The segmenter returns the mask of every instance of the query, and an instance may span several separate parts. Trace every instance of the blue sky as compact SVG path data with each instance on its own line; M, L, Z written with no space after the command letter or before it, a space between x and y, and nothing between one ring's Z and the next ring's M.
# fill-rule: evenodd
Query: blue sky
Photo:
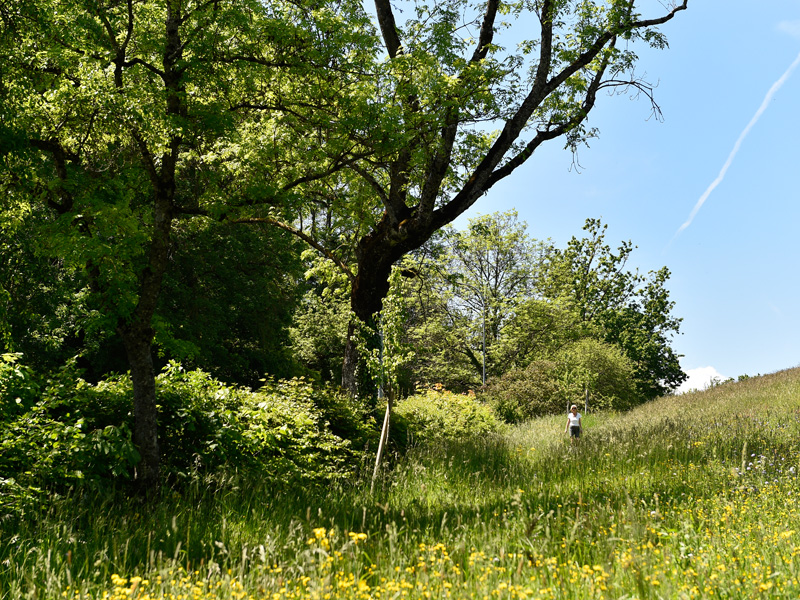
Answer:
M654 93L663 113L662 122L652 119L646 99L631 100L626 96L600 98L588 124L599 129L601 134L579 153L580 170L573 167L573 158L559 139L538 150L528 163L478 201L466 217L516 208L531 236L564 245L573 236L582 237L585 218L600 217L608 226L607 241L615 248L621 240L631 240L637 247L631 265L644 272L667 266L673 275L667 285L676 304L673 314L683 318L681 333L673 342L684 370L693 377L684 387L704 388L710 376L725 378L768 373L800 365L800 110L800 66L790 70L800 56L800 0L769 0L756 4L723 0L690 0L688 9L660 29L668 36L670 48L660 51L639 48L639 72L658 85Z

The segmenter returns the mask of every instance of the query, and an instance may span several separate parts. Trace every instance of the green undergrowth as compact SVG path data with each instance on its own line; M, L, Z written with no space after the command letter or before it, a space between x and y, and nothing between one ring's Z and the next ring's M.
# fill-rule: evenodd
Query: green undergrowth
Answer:
M270 598L553 598L796 598L800 593L800 489L797 474L800 458L800 370L789 370L695 393L659 399L624 414L586 414L584 438L573 444L563 435L565 417L541 418L507 430L417 443L383 470L371 495L368 476L331 482L323 489L269 479L263 481L231 472L206 476L148 505L114 493L64 494L34 516L17 522L0 537L0 589L3 598Z

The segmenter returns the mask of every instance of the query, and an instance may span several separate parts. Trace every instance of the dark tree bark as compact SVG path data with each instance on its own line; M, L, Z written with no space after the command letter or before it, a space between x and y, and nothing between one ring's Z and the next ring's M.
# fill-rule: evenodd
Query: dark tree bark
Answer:
M542 0L537 13L541 25L537 66L525 97L505 121L501 132L458 191L448 199L442 199L442 185L453 162L452 154L460 125L470 119L454 104L443 110L435 143L417 137L419 145L403 148L391 162L383 166L390 178L385 188L364 169L356 169L376 191L384 207L383 217L377 226L359 242L356 254L357 268L351 295L351 308L356 317L366 323L379 310L388 290L388 279L392 265L406 253L421 246L435 232L461 215L495 184L524 164L542 143L566 135L580 127L594 106L597 92L605 86L629 86L642 91L652 101L651 88L639 80L620 81L605 77L614 53L605 51L614 48L618 36L665 23L687 7L687 0L656 19L636 20L630 17L634 9L631 1L627 15L621 12L617 21L594 33L594 42L586 43L570 64L562 64L553 59L554 47L558 42L558 33L554 31L554 19L558 9L556 0ZM540 125L526 142L520 139L534 114L570 77L584 72L586 86L580 104L560 118ZM376 12L385 47L391 60L399 59L404 53L403 44L396 26L391 3L386 0L375 0ZM474 66L487 58L493 41L499 0L486 0L478 42L469 63ZM343 387L354 393L356 389L357 351L351 339L348 343L344 359L342 381ZM401 96L404 109L411 115L423 110L414 94ZM408 193L411 165L419 174L419 194L412 200ZM469 77L469 68L465 68L461 77L466 81ZM594 62L593 71L582 71Z
M140 455L140 460L135 471L135 478L141 490L146 494L153 494L158 486L160 478L160 456L158 438L157 407L154 370L152 356L152 329L137 327L125 328L122 335L127 354L134 393L134 415L135 423L133 435L133 441Z
M158 180L159 189L154 206L153 230L148 264L141 277L138 303L129 322L119 327L128 358L134 394L134 415L135 421L133 439L141 457L136 473L136 478L141 490L150 495L157 490L160 478L160 457L158 437L158 422L154 367L152 357L152 343L154 335L152 324L162 286L163 278L169 261L170 237L173 215L172 206L174 191L174 163L170 168L168 160L166 177Z

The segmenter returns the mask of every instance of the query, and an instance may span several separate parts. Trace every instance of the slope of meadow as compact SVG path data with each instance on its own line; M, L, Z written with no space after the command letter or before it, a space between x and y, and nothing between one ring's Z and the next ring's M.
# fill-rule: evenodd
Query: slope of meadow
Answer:
M257 482L217 483L216 493L201 486L185 495L165 498L154 508L111 499L72 499L54 506L42 518L0 538L0 597L5 598L105 597L114 598L360 598L797 598L800 594L800 493L797 476L800 459L800 370L794 369L681 396L664 398L622 415L588 415L585 438L573 446L563 435L563 418L546 418L517 427L502 436L417 448L387 471L374 494L367 493L368 483L318 494L289 488L269 489Z

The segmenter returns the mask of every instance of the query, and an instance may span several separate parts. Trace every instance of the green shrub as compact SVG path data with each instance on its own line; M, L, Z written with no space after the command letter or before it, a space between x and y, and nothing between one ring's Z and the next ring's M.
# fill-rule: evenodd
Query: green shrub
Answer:
M502 427L502 423L495 415L491 407L478 401L474 395L457 394L444 390L430 389L400 401L395 408L392 430L392 439L402 447L434 440L457 440L499 431Z
M377 437L376 429L363 410L334 388L316 388L304 380L270 381L257 391L226 386L202 371L186 371L173 362L156 379L162 471L167 483L187 481L200 476L228 471L280 482L291 480L304 485L322 484L351 476L361 463L361 455L369 440ZM13 412L5 408L5 422L0 432L0 511L36 498L38 489L56 493L69 487L88 486L94 488L131 481L139 456L133 444L133 389L128 376L114 376L93 386L81 379L72 362L39 387L32 373L20 365L7 362L3 374L4 403L23 388L38 391L38 398L13 403ZM31 382L14 387L6 382Z
M129 479L139 458L132 442L129 403L117 391L120 382L114 381L91 386L78 377L72 361L40 386L30 370L24 370L32 381L30 389L40 390L38 398L17 405L27 407L5 423L0 434L0 478L5 480L4 495L14 490L43 488L58 491L75 485L97 487L105 482Z
M22 355L17 353L2 353L0 357L0 423L5 422L29 410L36 401L39 393L39 385L32 370L20 362Z
M375 428L365 421L357 410L348 411L344 409L344 398L329 389L317 389L301 378L267 383L263 388L251 395L242 412L245 451L280 480L291 478L306 483L322 483L351 476L361 461L361 453L367 440L378 437ZM338 431L349 431L354 439L346 439L332 432L328 416L336 418ZM329 408L330 414L322 409L321 405Z
M164 467L167 473L178 478L187 478L194 470L212 471L232 465L240 469L259 471L259 476L279 480L290 478L317 482L347 476L360 461L359 453L368 439L376 434L361 412L343 395L331 388L316 388L303 379L268 381L257 391L226 386L202 371L185 371L174 362L157 379L161 444Z
M571 403L583 404L586 390L589 390L589 405L592 410L628 410L643 401L636 391L634 366L619 348L607 343L587 338L566 345L549 359L534 360L525 369L515 369L489 381L481 398L491 405L499 416L508 423L519 423L529 419L555 414L563 414Z
M161 454L162 469L168 480L190 478L193 473L215 471L227 463L245 466L246 453L243 448L243 434L240 413L247 402L248 390L226 386L201 370L185 371L178 363L172 362L156 377L156 393L158 405L159 446Z
M538 359L524 369L512 370L500 377L491 379L488 383L487 389L481 396L495 411L498 416L508 423L518 423L536 417L555 413L564 410L564 402L558 386L558 365L554 362Z

